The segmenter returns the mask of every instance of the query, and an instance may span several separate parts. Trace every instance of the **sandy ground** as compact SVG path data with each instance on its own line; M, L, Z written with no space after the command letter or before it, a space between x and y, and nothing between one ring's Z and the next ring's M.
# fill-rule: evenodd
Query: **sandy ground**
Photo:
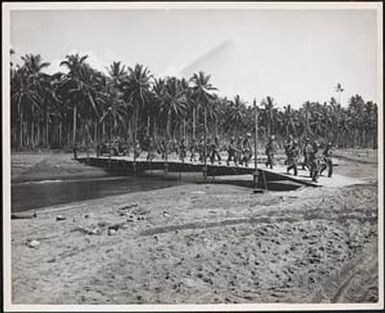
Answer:
M12 294L14 304L113 304L196 303L323 302L374 302L378 301L377 226L377 186L372 165L359 164L352 176L365 173L368 177L363 184L329 188L302 188L296 191L253 194L249 189L228 185L187 185L152 191L135 193L62 205L38 211L37 217L33 219L12 220ZM35 240L40 244L31 248L31 240ZM56 221L58 214L66 219Z

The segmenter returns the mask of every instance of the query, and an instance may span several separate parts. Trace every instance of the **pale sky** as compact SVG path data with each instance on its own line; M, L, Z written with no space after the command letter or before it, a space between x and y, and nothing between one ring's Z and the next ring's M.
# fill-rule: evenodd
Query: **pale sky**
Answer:
M377 79L377 30L376 11L368 9L358 10L190 10L169 9L165 10L95 10L77 11L73 10L11 11L11 46L17 52L12 58L15 63L25 53L41 54L44 60L51 63L50 72L60 70L59 64L69 53L89 54L89 64L103 71L113 61L122 61L124 65L132 66L136 63L146 64L155 76L173 75L189 77L194 72L202 70L212 75L212 82L220 95L232 97L237 94L250 103L255 96L259 101L269 95L273 97L279 106L290 104L296 107L301 106L306 100L323 102L335 95L334 88L339 81L345 89L342 98L343 105L353 94L360 94L367 100L379 101Z

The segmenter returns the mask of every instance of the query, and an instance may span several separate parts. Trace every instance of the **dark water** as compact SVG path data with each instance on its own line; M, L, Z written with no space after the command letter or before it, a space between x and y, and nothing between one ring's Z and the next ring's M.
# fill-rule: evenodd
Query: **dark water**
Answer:
M116 177L112 176L71 180L52 180L17 183L11 185L11 212L18 212L36 209L51 206L85 200L101 198L116 195L134 192L153 190L186 184L202 182L202 173L182 173L184 174L171 173L165 178L162 171L154 171L150 174L139 176L124 176ZM267 183L267 189L271 191L278 190L294 190L302 185L287 181L282 181L276 182L272 181ZM215 181L216 184L229 184L253 188L252 180L246 181L237 179L225 181ZM259 186L261 189L265 186Z
M110 177L104 177L80 180L67 180L32 182L27 182L12 184L11 189L11 212L17 212L24 211L61 204L122 194L132 192L145 191L169 187L184 184L198 182L202 175L196 174L184 174L180 176L177 174L171 174L166 178L161 174L156 173L151 175L138 176Z

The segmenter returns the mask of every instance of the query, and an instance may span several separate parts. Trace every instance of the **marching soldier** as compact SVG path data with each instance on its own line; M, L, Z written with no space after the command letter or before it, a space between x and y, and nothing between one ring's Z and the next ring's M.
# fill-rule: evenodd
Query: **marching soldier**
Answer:
M243 164L247 167L250 160L251 160L252 156L252 148L250 140L251 136L250 132L249 134L248 132L243 142L242 153L243 151L243 157L241 161L241 164Z
M219 152L220 148L219 147L219 140L218 136L215 136L211 143L210 148L210 160L212 164L214 164L216 157L218 160L218 164L221 164L221 158Z
M306 152L308 159L308 163L310 167L310 175L312 179L312 181L317 182L320 172L320 164L321 162L319 152L320 145L316 140L311 147L309 144Z
M196 157L195 153L196 153L198 149L197 145L196 140L197 139L193 138L191 143L190 146L190 162L196 162Z
M118 136L117 136L114 142L114 146L115 150L118 155L121 153L122 149L122 145L121 138Z
M77 158L77 154L78 148L76 143L74 143L73 148L73 156L76 161Z
M288 158L287 161L287 173L289 174L292 169L294 170L294 176L297 176L298 173L297 168L297 162L299 154L299 150L297 142L291 138L291 142L290 145L285 147L286 149L286 153Z
M96 155L98 158L101 154L101 150L102 148L100 143L99 142L96 146Z
M187 154L187 145L185 141L185 138L183 138L180 143L179 148L179 156L181 161L184 162L184 160Z
M198 144L198 151L199 157L199 161L202 162L204 161L204 157L205 145L204 138L202 135Z
M267 144L265 150L267 157L267 161L265 164L267 168L269 165L272 170L274 165L275 165L274 156L278 149L277 143L276 143L275 139L275 135L272 135Z
M292 148L293 144L293 136L291 135L289 135L288 139L285 144L285 152L287 156L288 154L290 149Z
M139 158L139 157L141 153L141 147L140 143L138 139L135 139L135 144L134 142L136 150L135 153L135 158Z
M328 177L332 177L333 173L333 162L331 158L334 149L332 144L330 141L323 152L323 156L324 162L320 171L320 173L321 175L326 168L328 169Z
M311 145L310 141L308 137L305 137L304 141L304 145L302 151L304 157L302 165L302 169L305 170L306 166L310 171L310 167L308 163L309 163L308 159L307 150L310 150L313 148L309 147L309 149L306 148L309 146L311 146Z
M152 137L150 137L148 138L147 147L148 152L147 157L147 161L151 161L153 160L155 156L154 151L154 142Z
M242 163L242 155L243 141L243 137L241 136L239 136L236 144L236 155L237 163L240 164Z
M230 161L233 161L235 165L237 164L236 155L235 138L236 137L231 137L229 144L228 143L227 148L228 156L227 163L228 167L230 165Z
M166 149L166 141L167 140L163 139L158 143L158 152L161 156L162 159L165 159Z

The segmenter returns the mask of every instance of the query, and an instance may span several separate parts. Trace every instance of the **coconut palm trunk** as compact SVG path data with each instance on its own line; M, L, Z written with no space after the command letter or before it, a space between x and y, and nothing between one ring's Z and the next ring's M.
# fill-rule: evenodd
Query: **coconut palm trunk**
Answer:
M138 109L139 108L135 107L134 112L134 135L133 139L134 147L134 169L136 165L136 156L137 152L136 145L137 136L138 126Z
M193 129L192 134L194 140L196 137L196 110L197 109L193 108L192 121L192 131Z
M171 110L168 110L166 127L167 137L167 141L166 139L164 150L165 148L165 164L164 173L166 177L168 173L168 160L169 144L171 136L170 124L171 122Z
M21 97L18 97L18 112L20 117L19 124L19 147L22 147L23 145L23 114L21 106Z
M254 100L254 121L255 125L254 142L254 174L253 176L254 188L257 188L258 182L258 177L257 158L257 153L258 135L258 110L256 104L256 100Z
M49 123L48 112L46 109L45 120L45 139L46 147L48 150L50 146L49 139Z
M23 145L24 141L23 139L24 137L23 133L24 135L23 129L24 127L23 114L21 111L20 116L20 132L19 136L20 136L19 140L20 140L19 145L20 149Z
M77 106L75 103L73 110L73 144L75 147L76 141L76 137L77 121L77 117L76 119L77 111Z
M207 178L207 109L205 106L204 113L204 166L203 173L204 179L206 182Z
M147 118L147 128L146 135L149 136L150 134L150 123L151 125L150 120L150 115L148 115Z

